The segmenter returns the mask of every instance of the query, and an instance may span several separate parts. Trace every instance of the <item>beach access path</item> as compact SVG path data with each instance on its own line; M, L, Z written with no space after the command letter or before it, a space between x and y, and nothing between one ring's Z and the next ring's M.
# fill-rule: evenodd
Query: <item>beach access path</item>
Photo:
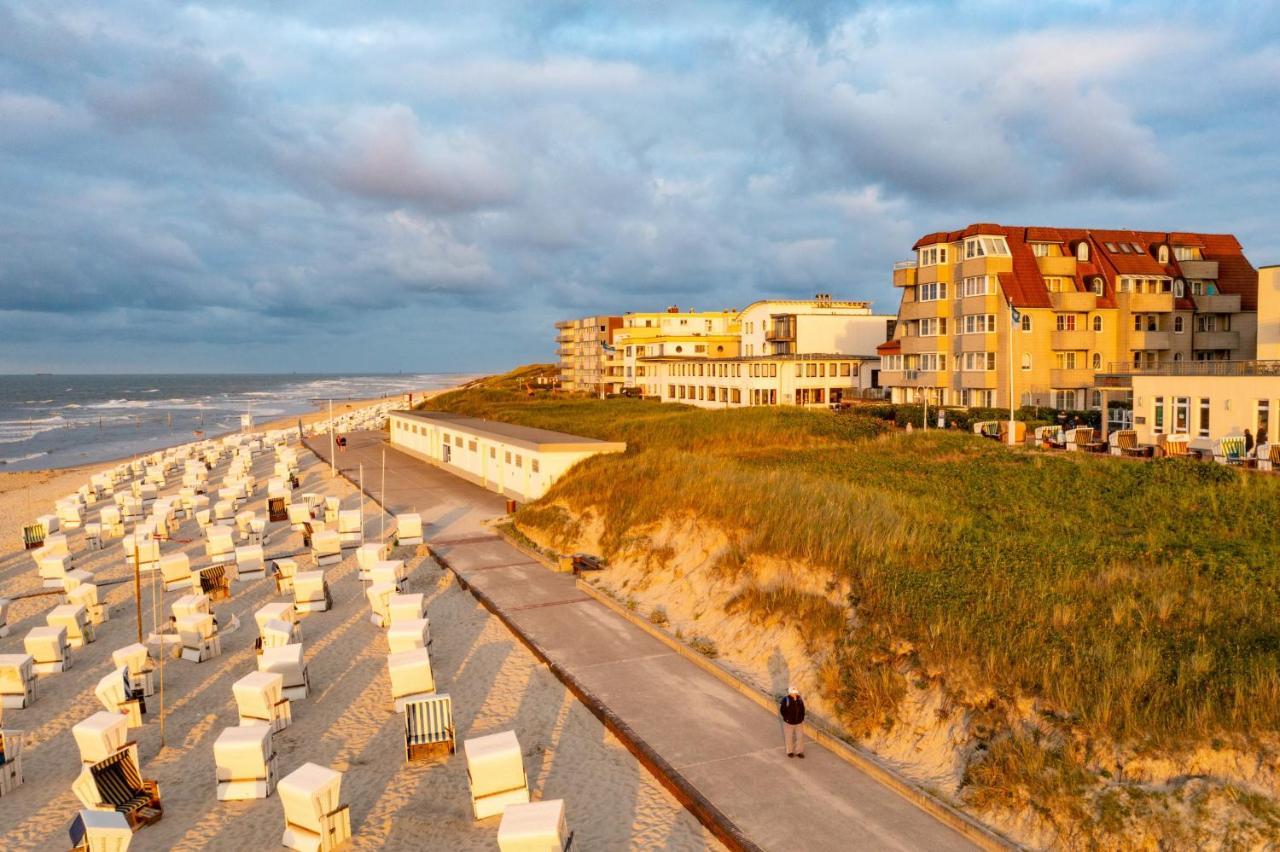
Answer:
M484 522L506 514L502 497L388 446L383 432L349 433L347 449L337 454L336 463L350 479L357 480L362 465L364 490L390 513L419 511L433 552L587 703L596 703L645 753L636 755L669 786L673 777L685 792L694 791L694 802L674 790L695 813L709 814L731 832L728 843L746 848L825 850L847 849L952 850L976 848L967 838L844 760L810 741L803 761L786 758L778 718L577 588L572 575L552 572L488 528ZM322 435L308 442L327 463L328 442Z

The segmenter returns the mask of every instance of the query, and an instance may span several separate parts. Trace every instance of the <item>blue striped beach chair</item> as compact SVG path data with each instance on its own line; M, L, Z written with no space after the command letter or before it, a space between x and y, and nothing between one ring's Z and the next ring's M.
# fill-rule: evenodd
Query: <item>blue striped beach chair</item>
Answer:
M405 706L405 731L406 759L410 762L434 759L437 754L452 755L456 748L455 731L452 715L451 700L449 694L437 694L423 699L407 702Z

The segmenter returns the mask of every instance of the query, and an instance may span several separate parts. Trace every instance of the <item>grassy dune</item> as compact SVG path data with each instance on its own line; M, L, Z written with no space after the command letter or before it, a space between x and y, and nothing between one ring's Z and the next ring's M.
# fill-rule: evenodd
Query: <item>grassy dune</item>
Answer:
M627 454L599 457L577 467L540 502L523 509L520 522L569 533L576 522L558 503L602 517L606 550L623 548L636 531L667 518L692 515L727 532L733 544L722 558L726 571L756 553L802 561L846 580L852 590L847 613L811 612L837 650L833 691L845 723L857 733L893 724L906 670L922 673L975 713L987 758L972 764L968 793L987 806L1041 788L1040 797L1082 790L1107 771L1097 761L1101 743L1161 753L1226 741L1245 748L1280 728L1280 477L1244 474L1221 466L1178 460L1147 462L1014 450L962 433L887 434L885 425L869 418L789 409L703 410L631 400L528 399L501 378L484 387L440 397L431 406L629 443ZM813 605L778 591L756 588L733 605L766 612ZM1033 731L1010 723L1009 706L1033 698L1039 717Z

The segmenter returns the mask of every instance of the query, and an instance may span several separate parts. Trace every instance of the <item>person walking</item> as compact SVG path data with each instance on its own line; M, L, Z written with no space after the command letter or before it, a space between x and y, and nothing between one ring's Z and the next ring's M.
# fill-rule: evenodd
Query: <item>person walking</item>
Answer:
M804 735L802 726L805 718L805 706L796 686L790 686L787 694L780 703L780 715L783 723L784 741L788 757L804 758Z

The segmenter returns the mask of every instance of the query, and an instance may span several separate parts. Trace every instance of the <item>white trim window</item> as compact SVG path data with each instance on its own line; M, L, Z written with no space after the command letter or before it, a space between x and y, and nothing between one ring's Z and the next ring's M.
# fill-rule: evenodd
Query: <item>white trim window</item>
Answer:
M980 258L986 256L1009 256L1010 252L1004 236L978 236L965 239L965 255L966 259Z

